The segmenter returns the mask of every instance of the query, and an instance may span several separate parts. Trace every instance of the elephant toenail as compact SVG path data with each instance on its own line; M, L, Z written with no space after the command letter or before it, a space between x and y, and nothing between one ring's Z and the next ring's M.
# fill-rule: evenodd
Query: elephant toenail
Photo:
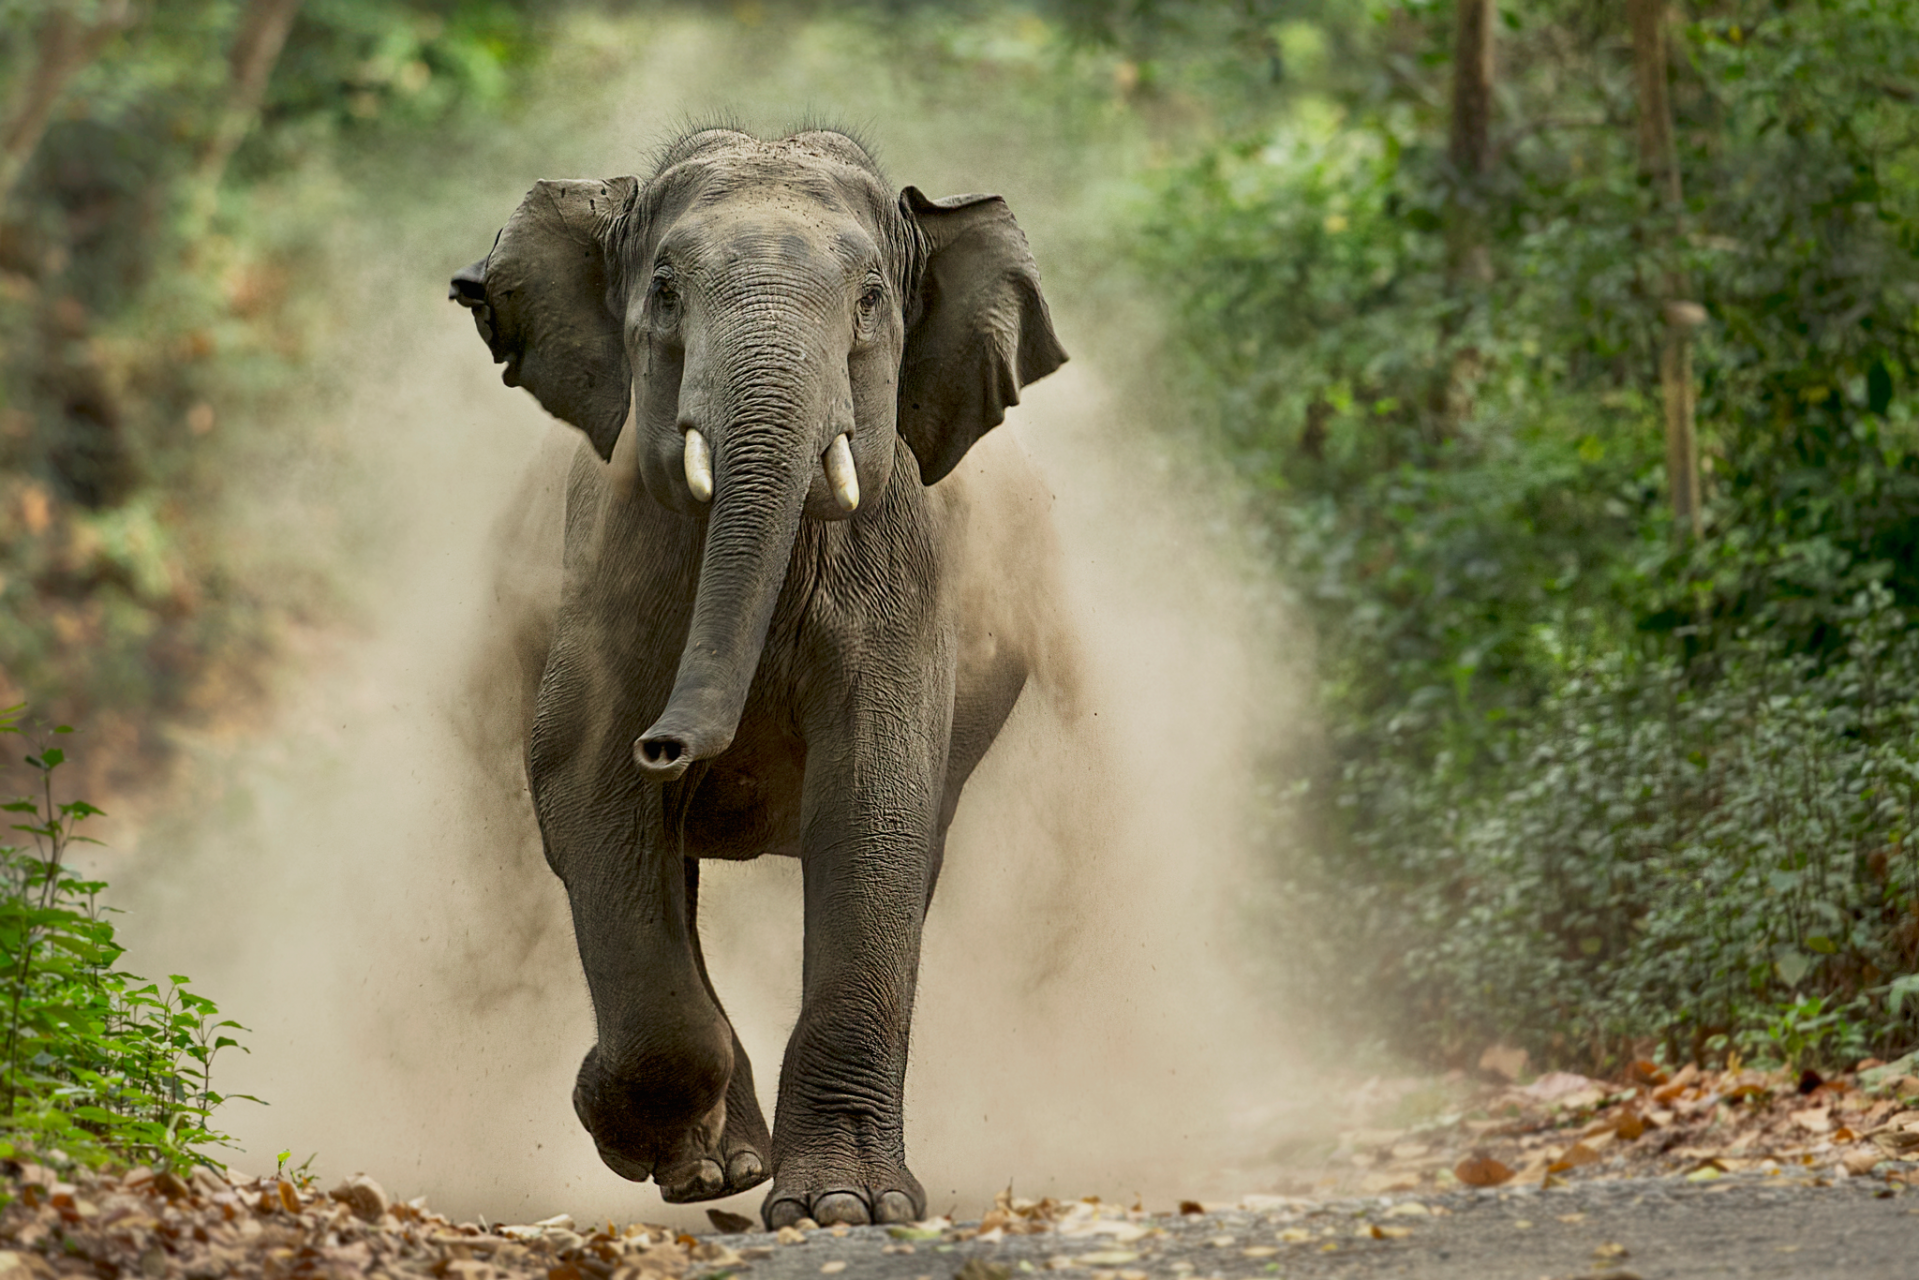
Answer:
M833 1192L820 1197L814 1203L812 1216L823 1227L838 1225L867 1225L872 1221L867 1205L861 1197L851 1192Z
M673 1203L714 1198L724 1192L724 1174L718 1163L712 1160L703 1159L675 1171L662 1181L661 1189L663 1198Z
M763 1218L770 1231L795 1225L806 1216L806 1207L802 1202L791 1199L779 1199L766 1205L763 1210Z
M917 1221L921 1216L910 1198L904 1193L896 1190L883 1193L877 1203L873 1221L882 1224L891 1224Z
M757 1153L749 1150L737 1152L729 1160L727 1168L727 1185L734 1190L743 1190L761 1181L765 1177L763 1164Z

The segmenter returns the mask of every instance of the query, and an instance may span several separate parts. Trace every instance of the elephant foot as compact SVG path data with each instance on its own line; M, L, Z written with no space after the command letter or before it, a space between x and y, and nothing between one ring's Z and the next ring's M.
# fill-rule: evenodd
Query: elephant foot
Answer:
M691 1160L656 1170L654 1177L664 1200L670 1203L689 1203L726 1197L748 1190L768 1179L766 1148L770 1145L761 1122L759 1140L756 1144L749 1124L738 1122L730 1116L716 1148Z
M717 1146L684 1163L672 1166L654 1174L663 1198L670 1203L689 1203L735 1195L761 1184L769 1177L771 1137L759 1106L748 1056L735 1035L733 1041L732 1071L725 1098L725 1119Z
M918 1180L902 1164L890 1162L860 1162L856 1168L833 1167L824 1162L804 1168L782 1168L761 1210L768 1229L775 1230L809 1217L823 1227L842 1225L895 1224L921 1221L925 1216L926 1195Z
M742 1191L764 1180L768 1141L756 1103L750 1099L750 1069L746 1074L746 1105L731 1105L738 1090L728 1076L734 1069L730 1053L653 1058L648 1072L609 1070L596 1045L584 1060L574 1091L574 1107L605 1165L629 1181L656 1181L666 1201L681 1203L712 1199Z

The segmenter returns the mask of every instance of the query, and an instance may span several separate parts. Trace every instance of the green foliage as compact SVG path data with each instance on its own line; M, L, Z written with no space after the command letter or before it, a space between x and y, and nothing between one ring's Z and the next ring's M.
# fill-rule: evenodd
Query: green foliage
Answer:
M0 981L6 1000L0 1067L0 1156L56 1152L94 1166L112 1158L162 1165L218 1164L206 1148L223 1144L226 1137L211 1127L212 1112L227 1099L212 1086L213 1061L222 1049L241 1047L226 1031L245 1029L220 1016L213 1001L188 989L189 978L171 974L165 988L115 966L124 952L98 899L106 883L80 877L65 859L73 843L91 841L75 832L82 821L100 812L83 800L55 801L54 774L67 760L63 749L42 744L24 760L38 776L38 794L0 806L20 819L11 828L32 838L32 848L0 846ZM24 707L0 711L0 733L18 735Z
M237 94L228 60L247 5L241 0L174 0L131 6L134 21L74 75L0 216L0 704L35 692L49 712L94 725L103 740L158 753L160 724L227 712L256 694L284 623L305 609L337 607L333 589L291 547L248 548L229 536L242 476L289 473L324 462L324 446L283 430L293 408L314 394L310 357L333 317L315 306L310 288L341 197L333 171L342 159L418 140L456 120L484 120L511 108L515 89L537 60L557 8L512 0L312 0L301 6L246 139L223 167L215 142ZM16 104L37 60L45 0L11 0L0 34L0 114Z
M1853 641L1844 657L1820 665L1773 640L1746 636L1717 647L1707 670L1581 647L1578 637L1541 635L1542 658L1561 667L1556 688L1513 734L1512 757L1492 786L1414 768L1403 757L1349 762L1345 794L1368 797L1376 812L1354 832L1372 980L1397 993L1417 1025L1457 1055L1500 1037L1599 1064L1624 1056L1638 1040L1657 1039L1674 1061L1729 1044L1797 1063L1897 1048L1919 1038L1919 1008L1898 998L1919 962L1919 642L1881 587L1853 602Z
M1450 13L1424 4L1380 11L1359 73L1304 82L1262 122L1167 168L1140 228L1137 252L1179 307L1182 364L1204 427L1256 491L1277 560L1318 633L1327 758L1306 778L1298 821L1324 846L1292 887L1335 940L1306 984L1348 1009L1384 992L1407 1049L1459 1061L1496 1036L1594 1066L1647 1039L1680 1056L1730 1051L1823 1061L1913 1042L1919 919L1911 832L1919 748L1919 653L1909 629L1919 603L1919 398L1919 139L1907 101L1919 88L1919 39L1906 6L1872 0L1723 8L1683 33L1674 94L1688 207L1671 229L1638 175L1633 91L1620 19L1551 0L1503 9L1494 173L1475 188L1457 183L1445 153ZM1670 536L1657 360L1659 278L1676 266L1709 313L1695 352L1708 536L1692 546Z

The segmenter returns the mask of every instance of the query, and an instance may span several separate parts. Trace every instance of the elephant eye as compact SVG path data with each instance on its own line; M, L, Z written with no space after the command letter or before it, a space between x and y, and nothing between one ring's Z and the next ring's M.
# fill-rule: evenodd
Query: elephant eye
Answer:
M662 310L669 312L677 306L679 301L679 294L672 276L669 272L660 272L653 277L651 291L655 305Z
M883 287L877 283L867 283L858 300L858 307L863 318L869 317L877 311L883 302L885 296Z

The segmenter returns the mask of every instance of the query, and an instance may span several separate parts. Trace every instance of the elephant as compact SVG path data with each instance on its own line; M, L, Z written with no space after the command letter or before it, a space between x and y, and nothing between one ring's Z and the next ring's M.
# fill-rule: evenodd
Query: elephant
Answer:
M450 297L469 310L505 381L584 434L565 480L561 587L551 615L522 631L524 764L547 862L565 889L597 1035L577 1074L572 1104L606 1166L680 1204L731 1195L772 1180L760 1212L767 1226L888 1223L923 1219L927 1197L906 1162L902 1107L921 938L961 791L1035 673L1069 649L1047 577L1050 494L1021 455L983 464L967 454L1032 384L1065 362L1026 238L998 195L929 199L911 185L895 193L866 147L847 133L814 128L768 139L733 128L698 128L665 148L647 177L538 181L499 233L488 256L453 275ZM746 1055L708 976L696 922L701 860L797 857L805 898L801 1006L783 1058L770 1134Z

